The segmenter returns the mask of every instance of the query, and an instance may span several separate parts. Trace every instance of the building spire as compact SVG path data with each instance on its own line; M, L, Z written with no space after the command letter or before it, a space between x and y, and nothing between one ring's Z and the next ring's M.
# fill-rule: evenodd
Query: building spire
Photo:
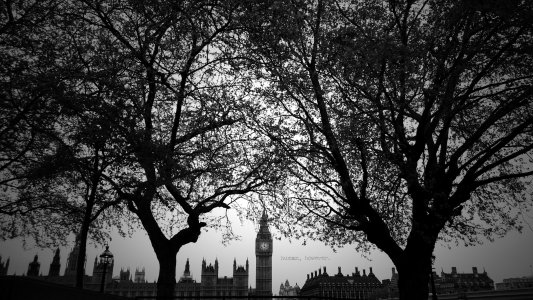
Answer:
M59 276L60 266L61 268L60 259L60 251L58 247L55 252L54 256L50 265L49 272L48 276Z
M268 225L268 216L266 212L266 209L264 209L260 220L259 234L265 235L264 238L268 238L270 237L270 233Z
M186 265L185 264L185 269L184 273L189 274L190 274L190 269L189 258L187 258Z

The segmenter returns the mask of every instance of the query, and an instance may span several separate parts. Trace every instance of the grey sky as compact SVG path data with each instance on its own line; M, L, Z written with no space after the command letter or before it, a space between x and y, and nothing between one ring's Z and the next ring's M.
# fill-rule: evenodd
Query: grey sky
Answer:
M306 246L302 246L302 241L294 241L274 239L273 266L273 292L277 294L280 284L288 279L292 286L296 281L301 287L304 283L307 274L325 265L329 274L336 274L341 265L343 274L354 272L355 267L368 271L368 267L373 267L373 271L380 280L390 278L393 264L386 255L376 250L365 257L350 246L334 251L318 242L307 241ZM473 266L482 272L484 268L495 282L500 282L505 278L531 275L531 265L533 265L533 232L527 226L523 233L511 232L506 237L474 247L454 246L450 249L441 246L437 246L435 267L438 273L443 268L445 272L450 272L452 266L456 266L459 272L471 272ZM241 236L241 240L231 242L226 247L221 244L222 234L213 230L203 232L197 243L184 246L178 254L177 279L182 275L186 259L190 259L191 272L195 280L200 281L202 257L209 263L214 263L216 257L219 261L219 276L232 276L233 259L237 258L237 265L244 265L247 257L249 259L251 272L249 278L250 285L255 288L255 262L254 245L257 226L248 220L241 226L237 220L234 224L234 230ZM114 276L118 275L120 269L129 267L133 274L136 268L145 267L147 280L153 281L157 278L158 264L148 238L141 229L130 238L122 238L116 235L110 243L110 249L115 256ZM20 240L0 242L0 254L4 262L10 256L9 274L21 274L27 271L28 264L37 253L41 264L41 271L44 275L48 274L49 266L53 256L53 249L40 250L35 248L24 251ZM88 245L87 273L92 274L94 258L102 252L104 248ZM61 275L65 269L67 256L73 246L61 248ZM278 233L271 227L274 237L280 237Z

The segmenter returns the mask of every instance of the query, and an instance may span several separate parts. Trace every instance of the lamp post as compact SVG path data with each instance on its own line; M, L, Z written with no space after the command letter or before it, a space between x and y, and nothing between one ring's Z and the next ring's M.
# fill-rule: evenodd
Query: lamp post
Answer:
M436 256L432 255L432 261L430 277L431 282L432 294L432 300L438 300L437 294L436 292L434 276L433 271L434 269L433 264L434 266L435 257Z
M102 293L104 292L105 278L108 264L112 262L113 258L113 254L109 251L109 247L107 244L104 252L100 255L101 261L102 263L103 261L103 270L101 283L100 292Z
M432 300L438 300L437 294L436 291L434 278L433 273L433 271L430 274L431 281L432 293ZM433 268L431 269L433 270Z

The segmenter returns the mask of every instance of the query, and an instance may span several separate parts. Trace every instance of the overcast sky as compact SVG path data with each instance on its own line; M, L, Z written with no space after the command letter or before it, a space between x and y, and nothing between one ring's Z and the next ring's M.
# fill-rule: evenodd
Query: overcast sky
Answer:
M300 287L305 283L306 274L326 265L329 275L337 274L339 265L343 274L354 272L355 267L367 270L371 267L379 280L390 278L393 264L386 255L377 250L366 256L355 251L353 246L348 246L335 252L318 242L307 242L307 246L302 246L302 241L291 241L283 238L280 240L274 239L273 264L273 292L277 294L281 283L288 279L291 285L297 282ZM474 247L455 246L450 249L441 246L437 246L435 267L439 274L442 268L446 272L450 272L452 266L457 266L458 272L471 273L474 266L482 272L484 268L495 282L501 282L503 278L528 276L532 275L531 265L533 265L533 231L527 226L522 234L513 232L493 243L487 242L483 245ZM236 232L241 235L241 241L233 241L227 246L221 245L222 233L213 231L203 232L197 243L184 246L178 254L177 279L182 275L186 259L190 259L191 272L194 279L200 281L202 257L209 263L214 263L216 257L219 261L219 277L232 276L233 259L237 258L237 265L244 265L247 257L250 264L249 286L255 287L255 262L254 245L257 228L256 224L246 220L242 225L237 220L234 224ZM148 239L143 231L139 231L129 238L122 238L116 235L110 243L110 249L115 257L114 276L118 276L120 268L130 268L132 275L136 268L145 267L147 280L152 281L157 280L158 264ZM4 263L8 256L10 260L9 274L21 274L27 272L28 264L38 253L42 273L47 276L54 249L43 250L35 248L23 250L20 240L0 242L0 254ZM92 274L94 258L102 252L104 248L88 245L87 273ZM73 246L61 248L61 274L63 274L68 254ZM280 237L278 233L271 228L274 237Z

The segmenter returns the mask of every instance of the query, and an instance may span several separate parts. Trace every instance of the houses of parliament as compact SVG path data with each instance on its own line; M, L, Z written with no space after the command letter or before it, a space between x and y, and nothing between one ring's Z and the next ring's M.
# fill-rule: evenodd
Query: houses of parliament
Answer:
M272 296L272 262L273 240L268 225L268 218L264 211L260 220L259 229L255 242L256 266L256 289L251 288L249 278L249 262L247 258L243 265L238 265L235 258L233 262L233 277L219 277L219 263L217 258L214 263L209 263L204 259L201 263L201 281L198 282L191 277L189 259L187 259L184 272L176 284L175 291L175 296L180 297L186 296L193 297L207 296L212 297L223 297L255 295L260 296ZM131 297L156 296L157 282L146 282L144 269L136 269L134 275L128 270L121 269L118 277L112 278L114 266L113 261L107 265L95 258L92 276L85 275L84 284L85 289L99 290L102 280L102 275L105 275L105 292L121 296ZM26 276L30 276L56 283L73 286L75 282L77 258L79 254L78 242L69 254L64 275L60 277L60 252L57 248L47 276L43 276L40 272L40 264L36 255L33 261L29 264Z

